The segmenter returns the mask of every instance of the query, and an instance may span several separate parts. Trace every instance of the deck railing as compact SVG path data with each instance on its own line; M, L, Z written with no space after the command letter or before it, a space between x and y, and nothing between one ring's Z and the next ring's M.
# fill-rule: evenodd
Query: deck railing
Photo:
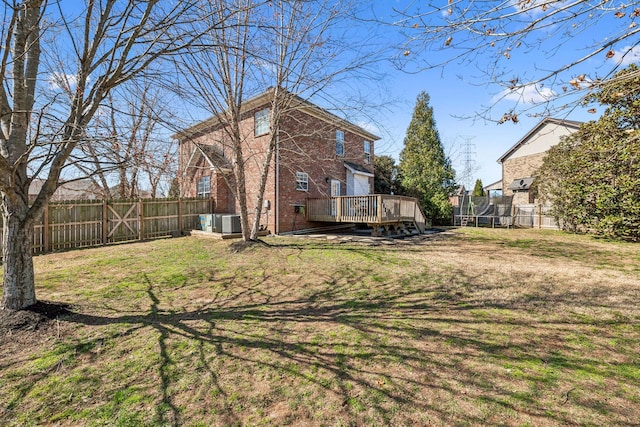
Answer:
M325 198L312 198L307 200L307 217L308 221L332 222L346 222L376 224L381 225L402 222L414 222L419 231L424 232L426 225L426 219L416 199L410 197L393 195L373 194L375 195L344 196Z

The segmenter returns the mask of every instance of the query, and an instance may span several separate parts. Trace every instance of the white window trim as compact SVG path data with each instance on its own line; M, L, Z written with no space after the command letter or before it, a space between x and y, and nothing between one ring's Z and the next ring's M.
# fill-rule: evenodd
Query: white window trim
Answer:
M342 157L344 156L345 151L344 132L340 130L336 130L335 136L336 148L336 155ZM338 146L342 147L341 148L340 152L338 152Z
M205 175L200 178L196 183L196 197L207 198L211 197L211 176ZM207 181L207 185L205 187L205 180Z
M308 191L308 174L304 172L296 172L296 190L299 191Z
M366 164L370 164L371 162L371 142L367 141L364 141L364 161Z
M254 136L260 136L265 135L269 133L269 112L270 112L269 108L265 108L254 113Z

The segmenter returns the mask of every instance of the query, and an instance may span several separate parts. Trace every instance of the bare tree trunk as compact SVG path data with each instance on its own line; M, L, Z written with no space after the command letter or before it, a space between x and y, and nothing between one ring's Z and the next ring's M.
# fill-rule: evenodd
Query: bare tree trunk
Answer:
M63 169L74 164L71 154L82 144L86 143L86 128L113 89L143 75L162 57L175 55L201 36L182 31L178 27L195 18L198 11L192 2L174 2L170 5L156 1L143 2L110 0L85 2L84 8L72 23L59 15L58 4L41 0L8 1L3 3L4 21L0 29L3 47L0 62L0 205L3 217L3 293L1 309L22 309L36 302L33 265L31 251L34 223L57 188ZM50 87L47 79L53 75L73 76L74 89L65 92L70 98L62 101L60 90ZM64 67L39 70L41 51L49 52L51 65L65 58ZM36 176L45 178L38 194L30 204L28 195L29 185ZM45 23L51 34L58 37L42 37L41 23ZM47 47L41 50L41 42ZM40 101L35 104L36 94Z
M28 218L28 207L22 203L14 204L5 200L5 208L3 214L3 288L2 309L20 310L36 302L32 253L33 221Z
M242 237L244 241L251 241L251 234L249 226L248 215L247 197L245 177L245 164L241 146L239 143L236 149L236 159L235 172L237 200L239 204L242 233Z
M262 168L262 172L260 178L260 187L256 197L255 216L251 230L250 239L252 240L256 240L260 229L261 215L263 207L264 196L267 180L270 172L271 164L275 150L275 142L277 138L277 130L275 134L271 136L271 140L265 158Z

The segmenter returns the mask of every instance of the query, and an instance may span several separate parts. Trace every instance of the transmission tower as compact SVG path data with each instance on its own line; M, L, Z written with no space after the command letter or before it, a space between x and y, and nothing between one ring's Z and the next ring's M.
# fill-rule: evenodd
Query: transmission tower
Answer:
M474 136L460 136L463 141L462 145L463 159L463 168L460 181L464 185L466 190L470 191L473 190L472 185L474 185L473 179L476 168L476 157L475 144L472 143Z

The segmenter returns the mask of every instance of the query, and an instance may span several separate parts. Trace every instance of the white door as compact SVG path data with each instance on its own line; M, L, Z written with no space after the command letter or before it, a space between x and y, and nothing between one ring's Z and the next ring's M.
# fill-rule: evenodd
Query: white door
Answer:
M338 180L331 180L331 197L336 197L341 195L341 182Z
M354 174L354 195L365 195L369 194L369 181L368 177L360 174Z
M331 197L337 197L341 195L341 182L338 180L331 180ZM336 205L339 201L336 199L332 199L331 202L331 215L334 216L337 214L337 210Z

